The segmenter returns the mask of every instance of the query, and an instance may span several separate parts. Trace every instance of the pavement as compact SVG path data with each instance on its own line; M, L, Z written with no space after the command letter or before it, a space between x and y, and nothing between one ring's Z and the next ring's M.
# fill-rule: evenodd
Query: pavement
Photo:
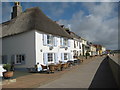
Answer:
M58 79L63 75L68 72L72 72L70 71L77 69L80 65L85 64L86 64L92 61L94 59L88 59L86 60L85 58L84 62L83 62L79 65L73 66L69 68L62 71L58 71L53 74L39 73L26 73L18 72L14 74L18 74L13 77L17 77L12 79L16 79L16 82L14 83L15 82L11 83L3 84L2 87L3 88L35 88L51 82L57 79ZM4 81L2 82L4 83Z
M97 61L95 57L94 60L94 61L84 64L78 66L78 68L72 71L65 74L60 78L54 81L40 87L38 88L62 88L60 87L65 88L69 88L67 87L72 88L88 88L96 71L97 71L97 69L102 61L103 58L99 57L98 59L97 57Z
M111 55L113 54L109 55L109 56L113 61L119 65L120 65L120 54Z
M16 77L16 81L15 83L11 83L3 85L2 87L5 88L94 88L96 85L96 82L98 87L102 87L100 88L104 87L102 86L107 87L105 88L112 87L117 87L114 80L110 70L109 67L107 70L107 72L105 68L108 67L108 66L105 65L108 65L106 61L108 61L103 59L106 57L100 57L100 56L98 57L88 58L86 61L86 59L79 65L73 66L69 68L62 71L58 71L52 74L40 73L31 73L27 75L19 76L21 77ZM102 80L107 77L103 77L106 76L110 78L106 78L108 79ZM101 81L99 79L99 78L102 74ZM107 80L109 81L107 82L104 81ZM98 83L99 80L101 83ZM105 82L104 84L100 84L103 83L104 82ZM106 66L107 67L103 67L105 66ZM99 69L100 68L102 69ZM110 85L112 86L109 86Z
M116 82L115 82L113 77L112 74L112 73L108 64L108 60L104 59L106 57L96 57L98 58L94 58L93 61L90 62L85 64L79 65L78 68L77 68L70 72L64 74L61 78L57 79L56 80L44 85L39 87L40 88L117 88Z

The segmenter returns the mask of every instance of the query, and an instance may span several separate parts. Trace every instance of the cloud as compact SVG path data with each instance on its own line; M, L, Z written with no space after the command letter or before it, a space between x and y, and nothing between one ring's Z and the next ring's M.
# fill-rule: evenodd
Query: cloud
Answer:
M58 17L62 16L65 11L65 9L67 9L70 5L69 4L64 2L65 3L60 2L62 3L49 2L51 3L45 3L47 7L46 8L44 7L43 11L44 9L48 11L50 12L48 13L52 14L50 15L56 18L57 17Z
M62 16L65 11L65 8L66 10L69 6L70 8L70 4L69 4L66 2L67 3L63 2L65 3L61 2L62 3L54 2L31 2L33 3L29 2L25 2L27 3L22 3L22 5L24 8L23 7L24 10L28 8L34 7L38 7L42 9L43 12L44 10L44 14L45 12L47 16L49 12L49 16L53 16L54 18ZM76 3L71 3L74 4Z
M70 20L59 20L59 23L65 24L67 26L69 23L71 26L72 31L73 31L83 37L90 41L95 42L93 43L101 44L105 46L109 49L117 49L118 47L118 18L117 14L118 14L117 10L115 10L115 9L117 5L117 3L94 3L88 2L90 3L83 3L83 6L88 10L89 14L87 15L85 15L86 12L81 10L74 14Z

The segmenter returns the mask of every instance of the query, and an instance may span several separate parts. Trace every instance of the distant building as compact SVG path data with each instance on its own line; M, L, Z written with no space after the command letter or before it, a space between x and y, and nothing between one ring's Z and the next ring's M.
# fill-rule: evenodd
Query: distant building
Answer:
M86 40L82 38L82 46L83 52L82 50L82 55L85 56L87 52L90 52L90 47L87 40Z
M67 28L66 29L66 30L68 33L72 38L70 41L71 43L71 45L69 49L70 49L72 57L74 58L72 59L76 59L82 55L83 50L82 45L82 41L81 37L77 35L73 32L71 31Z
M90 46L90 54L91 56L95 56L96 54L96 48L92 43Z
M106 49L103 45L102 48L102 54L106 54Z

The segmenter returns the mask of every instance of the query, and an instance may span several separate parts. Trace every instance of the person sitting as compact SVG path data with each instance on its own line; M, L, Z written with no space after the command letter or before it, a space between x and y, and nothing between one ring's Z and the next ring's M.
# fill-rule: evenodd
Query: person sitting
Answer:
M39 72L42 70L42 67L38 62L35 66L36 71Z

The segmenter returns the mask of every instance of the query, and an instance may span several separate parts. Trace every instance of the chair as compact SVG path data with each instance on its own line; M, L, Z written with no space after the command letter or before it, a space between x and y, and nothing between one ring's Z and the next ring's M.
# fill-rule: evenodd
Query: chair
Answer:
M60 71L61 69L61 64L57 64L56 66L55 64L55 70L56 70Z
M66 65L67 69L70 65L70 62L67 62Z
M41 64L42 68L43 69L47 69L47 66L45 66Z
M44 71L49 73L49 71L47 70L49 70L47 66L41 64L43 73Z
M67 63L65 63L61 65L61 70L68 68L67 67Z

